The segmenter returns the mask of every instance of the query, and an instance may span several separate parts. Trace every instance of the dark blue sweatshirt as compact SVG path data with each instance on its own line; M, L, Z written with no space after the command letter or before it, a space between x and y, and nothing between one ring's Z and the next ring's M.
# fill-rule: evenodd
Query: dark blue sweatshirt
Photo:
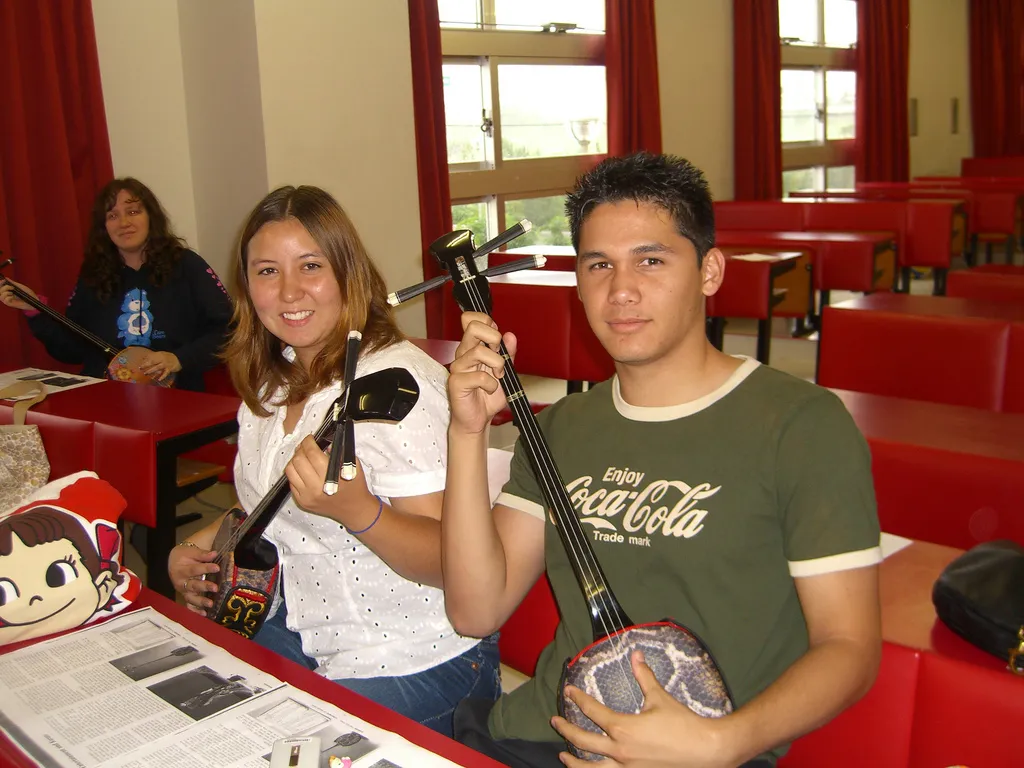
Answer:
M121 287L105 302L101 302L94 291L80 276L65 313L68 318L117 349L133 345L175 353L183 369L176 374L176 388L203 391L203 372L217 365L215 355L224 344L232 309L230 299L214 270L194 251L183 250L166 282L158 287L153 285L151 271L145 263L138 271L123 265L121 272ZM97 346L81 338L43 313L28 318L31 331L45 346L51 356L65 363L82 363L82 375L104 377L110 358Z

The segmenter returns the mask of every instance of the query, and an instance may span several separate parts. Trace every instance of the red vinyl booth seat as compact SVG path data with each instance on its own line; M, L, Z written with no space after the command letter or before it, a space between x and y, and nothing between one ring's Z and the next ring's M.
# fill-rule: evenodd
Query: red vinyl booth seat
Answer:
M728 201L714 203L716 230L729 231L758 230L781 231L801 231L813 228L806 225L803 204L780 201Z
M234 440L222 439L183 454L184 458L222 466L227 468L217 476L218 481L225 483L234 483L233 468L238 446ZM240 397L231 382L226 365L220 364L204 373L204 380L205 392L233 397Z
M1008 538L1024 546L1024 477L1017 462L966 453L956 453L935 448L869 439L872 461L872 470L879 521L884 532L966 550L984 541Z
M872 690L860 701L821 728L797 740L779 763L780 768L937 768L962 765L972 768L1009 768L1023 764L1019 736L1020 724L1024 719L1024 678L932 653L918 651L885 642L879 674Z
M502 663L528 676L534 676L539 654L554 638L559 619L559 615L547 576L543 574L500 630L499 651Z
M909 315L878 311L867 312L826 307L823 313L817 381L820 386L1001 411L1007 368L1007 351L1010 322L964 317L944 317Z
M949 267L950 259L963 251L966 232L963 208L951 200L944 206L942 200L857 200L823 199L814 201L728 201L715 203L716 227L722 231L780 230L817 232L855 232L878 231L891 232L896 239L898 263L902 266L935 267Z
M969 158L961 158L961 173L963 177L1024 177L1024 156L1001 156L1003 157Z
M974 270L961 270L949 273L947 280L947 296L973 299L1007 301L1015 301L1024 305L1024 275L1020 276L1012 274L986 271L978 272Z
M1003 411L1013 413L1024 413L1024 324L1015 323L1010 326L1009 341L1007 355L1006 375L1004 391Z
M50 476L51 480L82 471L96 471L95 448L96 441L95 425L91 422L68 419L44 413L39 413L29 409L25 423L38 425L40 435L50 466ZM0 424L12 424L11 410L0 411Z
M1018 276L1024 276L1024 266L1011 265L1005 264L996 264L990 263L975 266L968 271L971 273L983 273L1002 274Z

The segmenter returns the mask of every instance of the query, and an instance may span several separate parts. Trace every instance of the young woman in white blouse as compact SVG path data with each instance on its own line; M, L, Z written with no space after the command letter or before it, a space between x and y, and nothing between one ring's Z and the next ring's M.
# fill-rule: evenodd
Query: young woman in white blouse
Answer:
M236 305L232 333L224 356L243 403L238 413L239 435L234 483L243 509L252 509L284 471L293 493L264 533L280 552L282 590L255 642L449 736L454 708L466 695L496 698L500 691L496 641L459 637L446 618L441 572L440 521L446 472L446 432L449 417L445 369L401 336L386 301L387 289L342 207L324 190L305 186L275 189L256 206L244 226L233 270ZM407 368L419 383L420 396L412 412L399 424L357 423L355 433L359 475L330 497L322 493L328 459L311 438L342 389L346 336L352 328L364 334L356 376L393 366ZM168 565L172 582L195 612L206 612L214 586L199 577L216 570L211 549L219 520L172 550Z

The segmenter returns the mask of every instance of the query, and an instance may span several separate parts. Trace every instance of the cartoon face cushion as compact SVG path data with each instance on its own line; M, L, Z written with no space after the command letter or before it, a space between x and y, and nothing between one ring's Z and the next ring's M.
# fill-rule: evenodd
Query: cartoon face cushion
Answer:
M127 503L117 490L91 472L82 472L48 483L15 509L0 514L0 645L31 639L82 626L121 612L140 594L141 582L135 574L121 565L122 543L116 524Z

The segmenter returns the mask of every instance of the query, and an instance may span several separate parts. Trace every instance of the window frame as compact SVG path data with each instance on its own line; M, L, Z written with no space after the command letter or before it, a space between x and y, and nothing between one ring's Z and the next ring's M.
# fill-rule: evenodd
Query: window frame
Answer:
M478 28L441 27L442 63L474 63L484 68L489 86L489 105L484 98L486 115L491 121L491 162L449 163L449 189L452 206L486 202L488 209L488 236L492 237L504 229L506 202L515 200L566 195L581 172L594 166L606 157L607 153L580 154L556 157L503 159L501 155L502 137L498 67L504 65L605 66L605 37L603 33L568 34L547 31L496 29L493 0L480 0L482 22Z
M825 0L818 0L818 38L820 42L816 45L784 43L780 35L780 89L782 70L813 70L822 78L822 102L818 106L822 115L822 140L809 142L783 142L780 137L783 172L787 171L819 167L827 168L855 165L857 150L857 138L828 140L828 111L827 72L831 70L841 70L857 72L857 45L846 48L829 47L824 44L825 34ZM856 123L856 106L853 117ZM858 77L857 88L861 87Z

